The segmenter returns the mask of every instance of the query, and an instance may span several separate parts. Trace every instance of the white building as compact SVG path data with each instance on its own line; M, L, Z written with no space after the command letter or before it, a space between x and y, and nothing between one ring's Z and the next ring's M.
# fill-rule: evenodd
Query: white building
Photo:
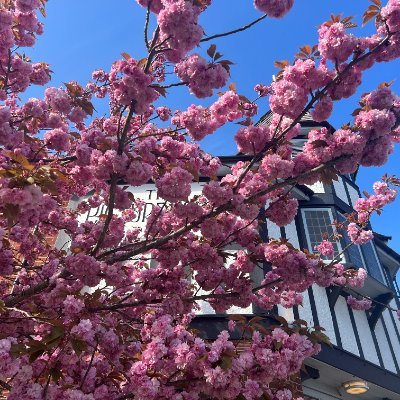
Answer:
M308 360L306 368L301 377L305 396L322 400L351 399L355 395L347 394L342 387L343 382L358 380L363 392L365 383L369 389L358 396L363 399L374 400L383 399L400 400L400 322L394 312L387 309L384 305L389 305L395 309L400 307L399 297L400 293L395 278L400 266L400 255L387 246L389 238L376 233L374 242L350 247L345 253L343 261L351 266L365 268L369 275L364 288L359 291L379 301L368 311L355 311L349 308L346 302L347 293L338 287L324 288L314 286L304 293L303 306L286 309L279 306L275 311L289 320L302 319L308 322L310 326L322 325L334 346L324 346L320 354ZM319 183L309 187L298 185L293 192L299 201L300 209L294 222L284 228L280 228L268 220L259 226L263 240L270 238L286 238L297 248L313 251L315 245L322 241L324 233L332 231L331 222L343 219L343 214L352 212L354 203L361 195L354 176L344 175L329 185ZM193 324L203 337L213 340L220 331L227 328L227 315L217 315L209 305L204 302L201 311ZM149 183L143 187L129 189L137 196L141 197L145 202L143 210L137 217L135 224L142 227L154 204L162 204L163 200L157 198L157 193L153 184ZM300 135L292 141L294 152L300 151L309 130L321 126L333 129L327 122L318 125L308 115L302 119L302 127ZM228 313L243 314L250 318L255 315L270 315L254 306L244 309L231 308ZM229 165L241 160L249 160L247 156L239 155L230 157L221 157L223 165ZM90 211L86 218L94 220L106 210L101 208ZM336 245L339 251L349 243L345 235ZM267 113L258 124L268 124L272 113ZM200 193L203 182L193 184L192 191ZM219 175L223 177L230 169L226 167L220 170ZM263 278L259 275L253 277L255 283Z

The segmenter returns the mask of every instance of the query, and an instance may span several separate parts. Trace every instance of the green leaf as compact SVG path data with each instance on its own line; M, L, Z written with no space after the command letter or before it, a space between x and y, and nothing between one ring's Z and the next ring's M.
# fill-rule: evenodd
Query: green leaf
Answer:
M87 344L83 340L76 338L71 338L70 341L72 347L74 351L77 355L78 357L80 356L82 352L87 350Z

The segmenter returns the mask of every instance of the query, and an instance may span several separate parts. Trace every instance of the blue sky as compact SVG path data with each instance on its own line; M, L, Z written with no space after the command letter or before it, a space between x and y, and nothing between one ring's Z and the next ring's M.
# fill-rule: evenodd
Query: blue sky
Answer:
M143 29L145 10L136 4L136 0L50 0L47 4L47 17L45 21L45 33L40 38L35 48L28 51L34 61L44 61L50 64L54 73L51 85L58 86L73 79L85 85L94 69L101 68L108 70L111 63L120 57L121 52L126 52L135 58L140 59L146 56L143 37ZM204 54L210 43L215 43L223 56L236 64L232 66L231 81L235 83L240 93L254 99L253 87L259 82L270 84L271 76L277 71L273 64L275 60L292 59L298 48L306 44L315 44L317 40L317 26L327 19L331 13L355 17L354 21L361 25L362 12L371 4L366 0L336 0L332 1L310 0L297 0L290 14L281 20L266 19L249 30L236 35L205 43L198 51ZM251 0L214 0L213 4L200 20L207 35L227 31L245 24L262 15L254 9ZM362 93L375 89L380 82L394 80L393 89L400 95L400 84L398 80L400 61L378 65L364 75L363 83L356 95L337 104L333 115L330 120L331 124L338 127L352 119L350 115ZM400 253L399 217L400 213L400 198L397 203L386 207L382 215L373 219L374 230L394 237L390 245ZM232 138L238 125L230 125L204 140L203 147L215 155L235 154L236 149ZM397 147L388 164L381 168L364 168L359 172L358 183L362 190L370 191L372 183L380 178L384 173L396 174L399 170L400 151ZM209 104L213 99L201 101L189 95L187 89L178 87L171 89L167 100L163 99L160 104L182 109L191 104ZM373 22L362 28L352 29L354 34L367 35L373 31ZM98 114L102 115L107 112L107 105L104 101L95 103ZM264 99L259 105L261 115L268 110L268 102ZM43 89L30 89L29 97L40 96Z

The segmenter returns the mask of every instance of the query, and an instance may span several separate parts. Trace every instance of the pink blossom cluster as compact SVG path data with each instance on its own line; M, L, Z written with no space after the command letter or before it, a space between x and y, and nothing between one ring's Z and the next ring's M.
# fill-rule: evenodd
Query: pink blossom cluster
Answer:
M333 102L330 96L325 96L321 98L316 104L311 112L312 117L314 121L318 122L322 122L328 120L328 119L331 115L333 108Z
M257 84L254 88L254 89L258 94L260 97L264 97L268 95L270 90L271 89L267 86L262 84Z
M292 174L294 165L292 161L290 160L283 159L280 155L276 154L269 154L264 157L261 162L260 169L260 173L266 177L270 181L277 179L285 179L289 178Z
M328 240L323 240L319 245L315 246L315 250L317 250L320 254L324 256L331 257L334 255L334 248L332 242L331 242Z
M161 11L163 7L162 0L137 0L137 1L141 6L146 7L146 8L150 6L150 10L155 13L157 14Z
M366 223L369 219L371 214L375 211L379 211L386 205L392 203L395 199L397 195L397 191L393 189L385 182L377 182L373 185L375 194L370 195L366 198L358 198L354 207L357 212L358 221L361 223Z
M203 35L203 29L198 23L198 18L202 10L199 6L194 4L194 2L185 0L162 0L163 8L158 14L157 19L160 29L160 41L166 41L169 49L165 54L168 60L175 62L179 62L188 52L198 45Z
M255 155L264 150L267 144L272 138L272 134L268 126L250 126L245 128L240 128L235 135L234 138L238 145L238 150L243 153L247 154L251 154Z
M307 102L308 94L306 90L302 87L293 82L284 79L274 82L271 86L273 93L270 98L270 107L273 112L293 119L299 116Z
M251 400L267 397L274 400L291 400L297 397L287 377L298 374L305 359L320 351L314 336L283 322L281 327L249 323L255 332L245 331L247 348L238 351L236 338L243 326L240 317L213 341L206 340L193 329L195 314L206 300L216 313L227 312L232 306L247 307L254 304L265 310L302 305L302 293L315 284L326 288L332 285L362 287L367 271L346 269L344 264L326 264L323 259L334 254L333 244L325 240L316 248L318 255L296 249L286 240L262 240L260 230L267 219L281 227L292 222L298 210L298 201L291 196L287 182L313 184L321 178L324 163L341 173L354 171L360 165L380 165L385 161L399 135L400 101L387 84L363 96L353 124L331 133L328 129L312 130L302 152L294 156L290 141L300 133L299 119L307 103L315 120L322 121L330 116L334 101L353 95L361 83L362 73L375 63L400 57L398 1L391 1L382 9L376 34L359 39L346 32L342 23L323 24L319 31L321 60L311 54L284 67L271 87L259 84L255 88L259 98L253 102L231 89L209 105L193 105L172 115L168 107L155 103L164 88L158 85L174 71L198 98L207 96L227 82L227 72L215 58L208 64L199 55L187 53L199 44L204 33L197 19L211 2L204 0L137 0L144 7L150 7L160 27L153 34L148 52L140 61L127 57L112 64L110 73L97 69L86 87L71 81L62 88L48 87L35 99L19 95L33 84L46 85L50 77L49 64L29 61L16 47L31 46L42 29L37 9L45 3L38 0L10 0L0 9L0 134L0 309L0 379L10 385L8 399L38 399L44 396L51 400L96 400L124 398L188 400L245 398ZM374 194L358 200L347 231L354 243L362 244L373 237L367 229L370 215L395 199L396 191L389 185L397 180L390 178L374 185ZM223 126L244 117L235 139L242 157L221 179L222 160L204 152L197 142ZM282 17L293 6L293 0L255 0L255 7L273 17ZM269 126L253 125L259 104L268 93L274 115ZM91 96L109 99L109 115L86 117L94 112ZM252 279L263 262L270 268L256 288ZM193 181L210 177L196 196L192 194ZM368 301L348 298L350 306L365 310ZM388 34L385 23L393 30L381 47L379 42Z
M290 224L294 219L297 213L298 209L298 203L297 199L292 199L287 196L272 202L267 208L266 213L267 218L279 226L284 226Z
M241 107L240 97L232 91L228 91L222 95L219 99L208 108L192 105L185 111L173 118L172 122L185 128L190 136L195 140L201 140L206 136L214 132L228 121L230 122L242 117L244 113Z
M294 4L294 0L254 0L254 4L257 9L265 13L269 16L275 18L281 18L287 14L290 10Z
M159 97L159 93L154 89L150 87L152 80L151 75L145 73L136 60L132 59L126 60L119 60L114 63L109 74L110 88L110 94L111 100L117 104L127 106L133 103L135 112L138 114L142 114L148 111L150 104L154 102Z
M386 6L383 7L381 11L381 15L383 19L387 25L391 33L395 33L400 31L400 5L398 1L396 0L389 0Z
M182 81L187 83L191 92L198 98L210 97L213 93L213 89L219 89L226 85L229 75L227 71L222 64L216 63L207 63L205 59L198 54L193 54L176 64L175 71L178 76Z
M370 230L363 230L358 227L356 223L350 223L347 229L347 233L351 241L356 244L363 244L367 243L373 239L373 232Z
M343 23L336 22L332 24L323 24L318 31L319 35L319 40L318 49L323 57L329 60L340 63L346 61L356 48L358 42L356 37L354 35L347 33L346 29Z
M171 171L166 173L163 177L157 180L156 185L159 195L166 200L172 202L182 201L187 199L191 191L190 184L192 182L193 176L187 171L179 167L174 167Z
M357 310L368 310L370 309L372 305L372 301L370 299L364 298L359 299L351 295L350 294L347 298L347 303L352 309Z

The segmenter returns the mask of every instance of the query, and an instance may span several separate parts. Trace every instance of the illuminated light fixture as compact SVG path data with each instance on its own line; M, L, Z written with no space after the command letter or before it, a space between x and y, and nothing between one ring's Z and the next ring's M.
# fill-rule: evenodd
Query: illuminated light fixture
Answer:
M367 382L363 380L353 380L351 381L343 382L342 387L346 393L353 395L356 395L366 393L369 389Z

